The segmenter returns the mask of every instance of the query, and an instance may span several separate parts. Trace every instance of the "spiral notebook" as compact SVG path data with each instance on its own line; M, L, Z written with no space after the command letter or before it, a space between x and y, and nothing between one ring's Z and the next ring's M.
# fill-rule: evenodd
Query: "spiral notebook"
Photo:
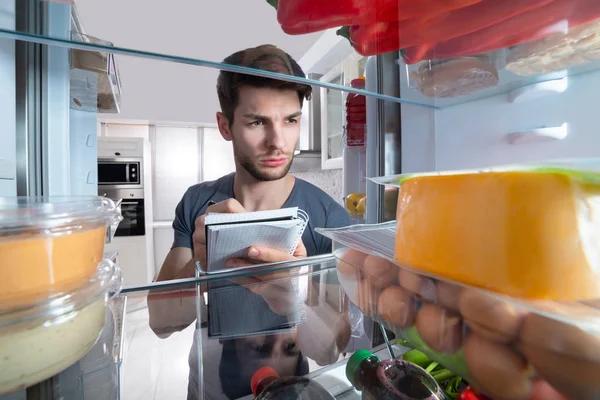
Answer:
M275 210L240 213L208 213L205 218L207 251L207 262L206 273L212 273L219 272L226 268L227 259L239 257L246 257L248 248L254 245L261 245L284 250L293 254L308 223L308 214L297 207L291 207ZM235 268L244 269L249 267Z

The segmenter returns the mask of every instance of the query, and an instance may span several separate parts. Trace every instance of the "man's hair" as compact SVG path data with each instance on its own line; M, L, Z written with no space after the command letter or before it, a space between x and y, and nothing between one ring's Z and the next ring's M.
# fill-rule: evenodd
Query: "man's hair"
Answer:
M224 71L220 71L217 81L217 92L222 113L228 120L230 124L233 124L234 112L239 102L239 89L244 86L256 88L268 88L280 90L293 90L297 92L301 107L305 99L309 100L312 93L312 88L310 85L263 77L239 73ZM244 65L244 58L248 50L243 50L235 53L224 59L222 63L239 66L246 66L251 68L262 69L260 63L272 59L279 61L291 67L290 75L304 78L305 76L301 68L292 57L285 53L281 53L287 56L288 60L281 60L277 54L265 54L254 60L251 65ZM282 72L278 70L276 72Z

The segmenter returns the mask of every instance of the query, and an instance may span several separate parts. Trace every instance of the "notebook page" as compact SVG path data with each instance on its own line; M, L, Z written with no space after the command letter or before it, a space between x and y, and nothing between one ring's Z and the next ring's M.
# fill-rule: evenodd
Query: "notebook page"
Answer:
M294 219L290 220L254 222L240 224L207 226L207 272L214 272L226 268L227 259L238 257L246 257L248 248L254 245L262 245L287 251L292 251L303 231L305 226L305 221L301 219Z
M297 217L298 211L298 207L290 207L288 208L241 213L208 213L205 218L205 225L218 224L236 222L246 222L260 220L268 220Z

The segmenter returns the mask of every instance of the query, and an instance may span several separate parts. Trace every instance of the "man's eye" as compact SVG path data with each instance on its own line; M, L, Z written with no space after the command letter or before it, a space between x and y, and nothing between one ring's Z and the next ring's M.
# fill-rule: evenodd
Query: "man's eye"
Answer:
M250 123L250 125L255 126L260 126L264 123L261 121L254 121Z
M289 120L288 118L288 123L294 124L297 123L298 120L295 118L290 118Z

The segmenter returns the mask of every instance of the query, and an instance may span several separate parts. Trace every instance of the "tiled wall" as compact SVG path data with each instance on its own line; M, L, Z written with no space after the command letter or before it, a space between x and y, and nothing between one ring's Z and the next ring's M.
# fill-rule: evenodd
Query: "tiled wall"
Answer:
M341 204L343 203L342 197L343 195L343 169L335 169L333 170L326 170L294 173L293 175L315 185L330 195L330 196Z

